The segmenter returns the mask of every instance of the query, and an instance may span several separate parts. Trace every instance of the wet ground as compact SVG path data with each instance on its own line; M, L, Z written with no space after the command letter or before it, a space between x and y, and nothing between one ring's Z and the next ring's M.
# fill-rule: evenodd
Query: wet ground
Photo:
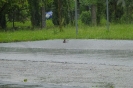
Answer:
M46 41L23 42L13 43L0 43L0 88L133 88L133 74L132 76L133 70L133 41L121 40L68 40L67 43L63 43L63 40L48 40ZM26 82L23 81L26 80Z

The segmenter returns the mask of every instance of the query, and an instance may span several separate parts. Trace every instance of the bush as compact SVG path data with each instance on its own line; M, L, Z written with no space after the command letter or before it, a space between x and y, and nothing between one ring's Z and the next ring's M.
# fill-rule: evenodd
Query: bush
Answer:
M81 13L81 17L80 17L82 22L85 24L87 24L87 25L91 24L91 15L90 11L84 11Z

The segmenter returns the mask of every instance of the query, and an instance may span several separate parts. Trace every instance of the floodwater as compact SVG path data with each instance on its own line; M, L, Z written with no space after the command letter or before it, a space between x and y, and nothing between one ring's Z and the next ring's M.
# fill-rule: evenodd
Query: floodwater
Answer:
M0 88L133 88L133 74L132 76L133 70L133 41L125 40L67 40L67 43L63 43L63 40L47 40L45 41L24 42L10 43L0 43ZM23 80L27 80L26 82Z

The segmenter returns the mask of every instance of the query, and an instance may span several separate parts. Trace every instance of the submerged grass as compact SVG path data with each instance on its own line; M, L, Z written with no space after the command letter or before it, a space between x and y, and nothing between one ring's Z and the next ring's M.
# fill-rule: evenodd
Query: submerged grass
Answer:
M44 29L40 29L30 30L28 28L23 30L13 31L2 32L1 30L0 35L0 42L9 42L26 41L31 41L40 40L57 39L76 39L76 34L75 27L73 26L68 26L63 28L64 31L62 32L59 31L59 28L52 25L53 26L48 26L48 27ZM83 27L83 25L78 27L78 32L77 39L115 39L132 40L133 38L133 25L131 24L116 24L118 25L113 24L111 26L110 24L110 29L111 30L107 31L106 26L98 26L92 27L84 25Z

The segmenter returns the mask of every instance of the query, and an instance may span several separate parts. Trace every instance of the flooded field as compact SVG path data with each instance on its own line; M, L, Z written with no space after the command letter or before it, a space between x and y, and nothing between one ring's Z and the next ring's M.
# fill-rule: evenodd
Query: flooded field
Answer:
M26 42L10 43L1 43L0 46L0 88L133 88L133 75L132 77L133 69L133 51L132 47L133 41L122 41L90 40L71 40L67 43L63 44L61 40L51 40L49 41ZM76 45L73 45L75 41Z

